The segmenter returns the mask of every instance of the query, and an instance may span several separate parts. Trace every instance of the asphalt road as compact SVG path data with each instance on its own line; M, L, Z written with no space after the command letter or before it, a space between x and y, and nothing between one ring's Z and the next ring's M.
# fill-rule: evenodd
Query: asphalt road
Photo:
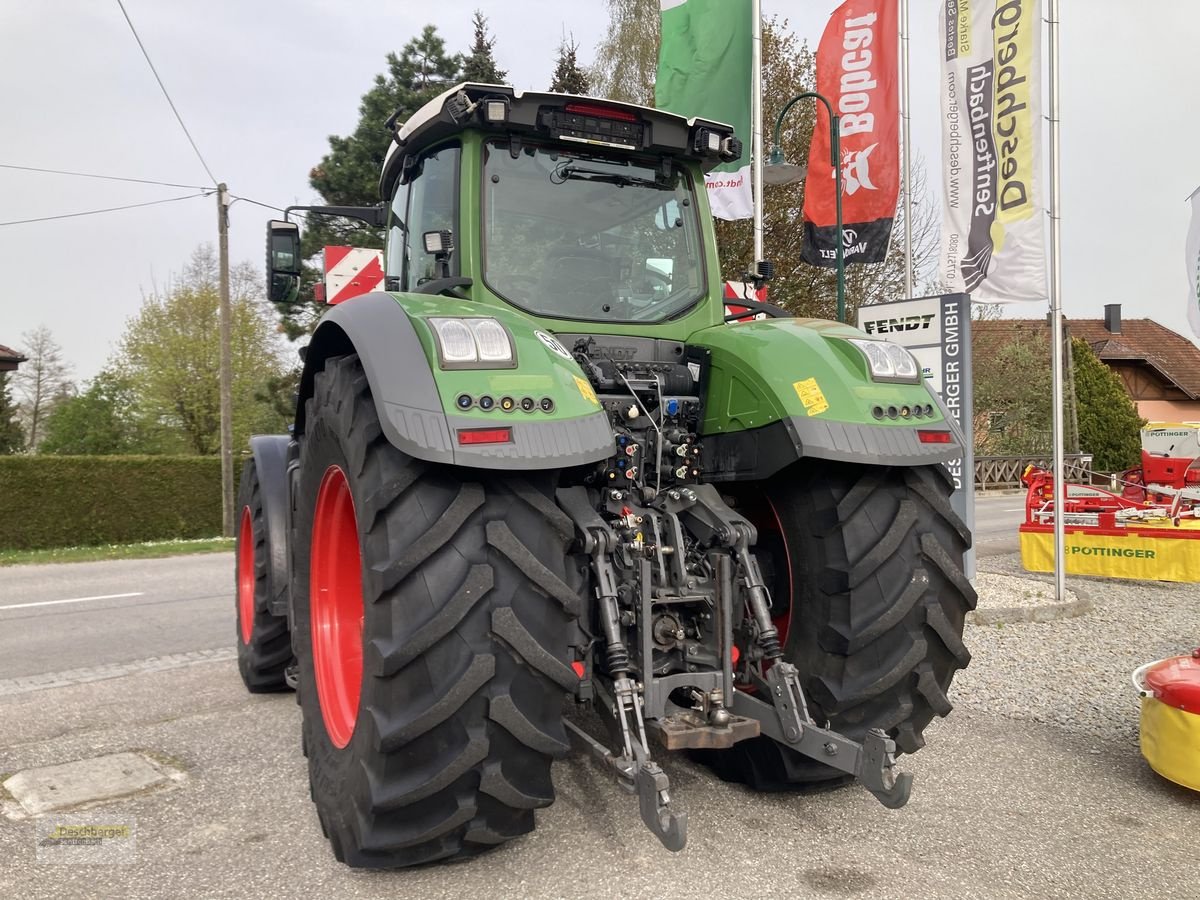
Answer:
M0 570L0 680L137 660L166 655L234 646L235 628L232 618L233 566L231 553L156 559L9 567Z
M974 544L978 556L983 557L1016 551L1018 547L1017 529L1024 519L1024 492L1005 492L999 493L977 494L975 504L976 517L974 533Z
M465 864L399 872L354 872L334 862L313 813L299 741L299 711L291 694L250 696L242 688L233 658L231 553L163 560L0 569L0 773L121 751L147 750L180 764L188 776L175 786L103 807L107 819L137 825L137 861L119 866L50 865L36 861L34 824L0 819L0 897L242 898L247 897L379 898L864 897L880 898L1159 897L1183 891L1193 876L1200 798L1151 774L1129 741L1130 720L1103 736L998 713L956 697L956 711L927 730L928 747L901 765L917 777L910 805L889 812L857 787L808 796L760 795L726 784L682 757L664 757L676 803L689 813L689 847L680 855L667 854L640 824L634 802L580 756L555 764L556 804L539 812L536 832ZM980 520L981 544L1003 540L1020 497L987 498ZM139 595L97 601L78 598L125 593Z

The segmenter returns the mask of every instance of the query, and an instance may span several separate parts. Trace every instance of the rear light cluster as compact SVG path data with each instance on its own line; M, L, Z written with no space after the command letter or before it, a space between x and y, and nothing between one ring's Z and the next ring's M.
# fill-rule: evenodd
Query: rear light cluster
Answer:
M537 399L527 396L519 399L509 396L503 396L498 400L489 395L482 395L477 398L469 394L459 394L455 401L456 406L461 412L477 408L481 411L488 412L498 409L504 412L513 412L518 408L527 413L531 413L537 410L547 413L552 413L556 407L553 399L547 396Z
M932 404L899 405L899 407L892 405L886 407L879 405L873 406L872 415L879 420L886 418L893 419L927 418L934 416L934 408Z

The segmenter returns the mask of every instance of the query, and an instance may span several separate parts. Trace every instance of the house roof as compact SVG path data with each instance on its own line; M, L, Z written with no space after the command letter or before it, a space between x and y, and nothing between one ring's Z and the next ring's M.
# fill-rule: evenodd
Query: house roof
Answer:
M17 351L4 345L0 345L0 367L6 368L15 368L19 364L26 361L26 357Z
M1141 363L1153 369L1167 382L1177 387L1191 399L1200 399L1200 348L1183 336L1150 319L1125 319L1118 334L1110 332L1102 319L1071 319L1066 321L1068 335L1085 340L1102 361ZM1050 323L1045 319L996 319L971 323L982 346L994 346L1022 333L1033 334L1047 331Z

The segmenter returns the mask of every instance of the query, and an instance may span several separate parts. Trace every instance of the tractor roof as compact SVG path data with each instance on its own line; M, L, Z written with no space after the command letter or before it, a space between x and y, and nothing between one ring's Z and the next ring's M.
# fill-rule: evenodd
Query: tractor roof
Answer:
M406 158L415 160L425 148L471 128L517 139L524 137L611 148L630 153L694 159L706 170L741 157L741 145L731 126L709 120L686 117L648 107L597 98L556 93L520 91L508 86L462 83L433 98L401 125L393 118L387 123L396 136L383 166L380 187L383 198L388 200L397 179L403 176Z

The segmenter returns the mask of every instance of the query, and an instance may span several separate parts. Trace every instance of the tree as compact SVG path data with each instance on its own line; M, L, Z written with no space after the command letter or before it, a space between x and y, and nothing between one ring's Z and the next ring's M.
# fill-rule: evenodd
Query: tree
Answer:
M590 80L585 72L578 66L577 57L578 45L573 38L569 40L565 39L560 45L558 51L558 58L549 91L554 92L572 94L588 94L591 89Z
M0 370L0 455L8 455L22 450L25 444L24 434L18 419L18 408L10 392L8 380L8 372Z
M461 75L462 81L490 84L506 84L507 72L498 68L493 52L496 39L487 32L488 20L478 8L473 14L474 41L469 53L463 57Z
M40 449L42 453L69 455L111 455L135 453L154 453L182 449L181 441L175 436L154 427L154 423L145 421L139 410L136 388L128 377L112 370L103 370L92 380L85 391L56 405L46 421L45 438Z
M605 37L598 46L596 59L591 71L591 80L598 96L649 106L653 105L660 29L660 0L607 0L610 21Z
M1093 455L1093 469L1102 472L1118 472L1137 464L1141 451L1140 431L1147 423L1139 415L1119 376L1101 361L1086 341L1077 338L1072 340L1075 386L1078 408L1080 443L1083 450Z
M44 422L53 406L70 387L70 364L63 359L61 349L47 326L42 325L22 335L25 346L23 353L28 359L14 374L13 382L20 400L20 416L26 439L25 450L36 453L44 435Z
M767 187L764 193L764 253L776 266L776 280L768 287L772 302L798 315L832 318L836 315L836 270L812 266L802 261L804 182L791 185ZM610 19L609 37L600 43L593 73L601 95L652 104L660 28L659 5L651 0L608 0ZM815 82L815 59L808 47L789 30L787 21L774 17L763 21L763 105L765 136L768 141L777 115L790 98L803 91L812 90ZM847 319L851 322L859 305L902 297L904 289L903 243L905 223L901 194L893 224L890 253L884 263L851 265L846 268ZM915 282L928 290L935 285L933 267L940 238L939 213L932 201L922 160L913 158L913 247ZM722 277L737 281L754 267L753 222L748 220L731 221L717 220L716 229ZM794 106L784 122L780 140L786 158L797 163L807 162L817 107L811 102ZM753 136L743 134L742 139L749 145Z
M322 204L368 206L379 203L379 175L394 133L385 124L394 115L401 124L429 100L459 81L459 56L447 56L444 42L430 24L399 53L387 55L387 73L376 76L374 85L361 99L358 124L350 136L329 136L330 150L310 172L309 182ZM352 219L310 216L301 242L305 259L314 258L325 245L346 245L369 248L383 248L383 237L379 230ZM306 266L300 303L278 306L285 334L292 340L311 330L324 308L313 300L312 288L322 277L316 266Z
M187 452L205 455L219 452L219 297L215 254L209 245L197 250L177 283L161 293L146 298L138 315L130 320L120 342L116 370L134 386L138 411L150 422L179 436ZM231 271L233 435L235 448L244 446L252 433L284 431L287 422L268 401L258 399L284 371L278 339L271 324L261 282L245 262Z
M1045 327L1026 328L1016 327L1007 339L985 352L976 351L973 367L973 398L976 436L975 447L977 455L1039 455L1049 452L1052 445L1050 350L1049 338Z

